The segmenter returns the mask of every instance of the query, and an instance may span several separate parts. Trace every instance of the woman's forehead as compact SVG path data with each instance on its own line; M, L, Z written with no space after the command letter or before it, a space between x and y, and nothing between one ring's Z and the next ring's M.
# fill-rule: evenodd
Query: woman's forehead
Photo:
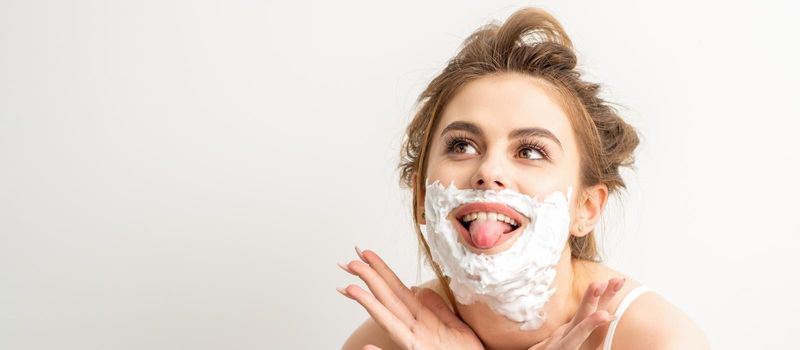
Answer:
M489 76L472 81L461 88L448 104L437 127L439 133L452 123L459 122L469 123L478 127L487 135L504 135L515 129L536 127L548 130L562 140L569 137L570 121L559 103L557 92L538 79L515 74L503 74L505 75Z

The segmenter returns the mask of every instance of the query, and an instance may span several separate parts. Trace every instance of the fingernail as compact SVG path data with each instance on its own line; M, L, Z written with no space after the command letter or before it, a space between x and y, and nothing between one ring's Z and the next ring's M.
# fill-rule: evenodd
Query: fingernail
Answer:
M614 288L614 291L617 292L621 290L624 285L625 281L625 279L622 280L622 281L617 284Z
M368 264L369 264L367 260L363 254L363 253L359 247L357 246L355 246L355 251L356 249L357 254L361 260Z
M345 290L343 288L337 287L336 290L343 295L347 297L349 297L349 296Z
M611 322L617 319L619 317L615 315L611 315L613 316L609 316L606 320L607 322Z
M336 264L340 267L340 268L346 272L350 273L351 274L355 275L355 273L349 269L346 265L340 262Z
M604 284L597 287L596 288L593 293L594 297L599 297L605 289L606 287L606 285Z

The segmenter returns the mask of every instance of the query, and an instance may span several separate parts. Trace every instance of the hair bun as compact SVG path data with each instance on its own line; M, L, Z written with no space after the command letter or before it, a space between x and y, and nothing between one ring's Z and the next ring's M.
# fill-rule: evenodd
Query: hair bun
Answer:
M531 46L526 45L517 47L512 51L511 55L524 55L526 59L518 60L526 65L525 67L519 67L527 70L534 69L545 71L552 70L557 70L566 71L574 69L577 64L577 57L572 49L561 44L553 42L542 42Z
M528 8L521 10L512 15L506 22L501 25L495 23L484 26L468 37L463 44L463 48L454 61L451 69L459 69L465 65L484 62L489 57L493 57L494 61L502 65L504 69L543 72L554 70L570 71L577 66L577 57L574 52L571 40L557 20L549 14L541 10Z

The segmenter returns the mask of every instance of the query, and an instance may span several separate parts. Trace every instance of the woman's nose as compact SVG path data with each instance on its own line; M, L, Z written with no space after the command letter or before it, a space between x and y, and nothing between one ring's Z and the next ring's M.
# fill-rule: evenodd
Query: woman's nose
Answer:
M473 184L473 188L485 190L501 190L506 188L509 184L505 167L502 162L498 157L489 157L487 156L473 175L471 182Z

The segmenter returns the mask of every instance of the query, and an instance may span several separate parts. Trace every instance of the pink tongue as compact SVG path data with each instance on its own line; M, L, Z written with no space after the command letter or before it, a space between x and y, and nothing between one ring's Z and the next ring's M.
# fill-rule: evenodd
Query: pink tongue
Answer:
M484 249L494 247L502 234L512 231L512 227L507 223L491 220L476 220L470 225L469 230L473 243L478 247Z

